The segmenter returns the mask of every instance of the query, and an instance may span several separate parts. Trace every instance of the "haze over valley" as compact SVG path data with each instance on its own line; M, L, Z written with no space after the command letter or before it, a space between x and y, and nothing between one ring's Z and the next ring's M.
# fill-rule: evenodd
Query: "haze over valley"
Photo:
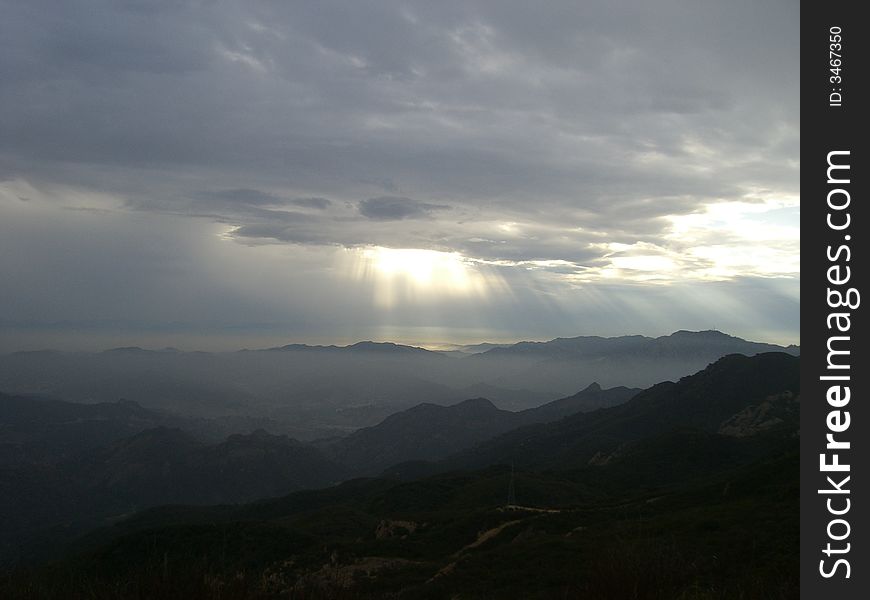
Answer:
M10 561L47 555L85 532L142 509L163 504L218 504L250 501L384 473L430 476L435 464L484 466L526 459L512 454L509 432L623 405L644 389L666 380L677 381L727 356L776 352L797 355L799 349L747 341L715 331L679 331L666 337L579 337L441 352L388 343L363 342L346 347L293 345L263 350L213 353L123 348L97 353L26 352L0 357L0 380L7 391L0 398L0 484L5 490L4 511L15 518L8 521L3 555ZM744 401L735 397L732 407L711 418L716 424L736 415ZM500 443L509 445L485 459L461 459L462 453L490 453ZM597 454L614 452L611 442L588 442ZM689 417L675 414L668 428ZM712 409L703 398L701 413Z
M504 410L522 410L573 394L591 384L640 388L691 374L724 355L736 352L746 354L779 350L797 353L797 348L745 341L716 331L694 332L681 331L657 338L634 336L608 338L584 336L487 348L471 348L472 352L440 352L389 343L361 342L347 347L290 345L270 349L217 353L121 348L97 353L29 352L0 355L0 390L17 394L35 394L76 402L113 402L123 399L137 402L144 407L182 415L230 422L250 417L254 428L270 423L269 429L307 440L375 424L392 413L423 403L450 404L476 397L485 397Z

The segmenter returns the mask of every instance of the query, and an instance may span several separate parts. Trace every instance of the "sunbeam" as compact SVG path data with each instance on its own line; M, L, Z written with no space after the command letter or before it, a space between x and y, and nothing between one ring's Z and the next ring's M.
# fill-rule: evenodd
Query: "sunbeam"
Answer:
M350 250L350 274L353 279L372 285L375 304L384 308L392 308L400 302L422 304L436 303L439 299L469 297L479 299L487 297L493 287L499 285L500 279L495 274L483 271L483 267L455 252L451 253L425 249L400 249L375 246Z

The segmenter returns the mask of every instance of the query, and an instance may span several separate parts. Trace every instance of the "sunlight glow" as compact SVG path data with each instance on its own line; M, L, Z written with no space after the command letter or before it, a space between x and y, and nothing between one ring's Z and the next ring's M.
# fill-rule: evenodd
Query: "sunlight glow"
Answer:
M368 282L373 286L374 300L381 307L392 307L400 302L410 302L417 303L434 302L446 296L455 297L469 296L484 297L493 283L493 278L482 272L480 266L455 252L450 253L424 249L399 249L375 246L353 250L352 278Z
M458 253L447 253L429 250L417 249L397 249L378 247L365 250L363 255L372 260L375 269L382 275L388 277L404 276L411 278L418 285L444 285L455 288L463 288L468 286L468 274L466 266Z

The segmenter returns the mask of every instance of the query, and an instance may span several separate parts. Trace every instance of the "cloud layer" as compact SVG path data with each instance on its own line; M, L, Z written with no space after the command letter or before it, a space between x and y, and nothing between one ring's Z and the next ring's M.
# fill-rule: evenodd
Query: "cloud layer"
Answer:
M481 327L509 337L519 314L542 323L523 335L549 334L566 315L587 314L577 303L597 292L609 298L672 297L674 306L689 306L687 290L755 290L747 305L772 293L797 312L799 159L798 3L794 2L551 2L543 8L526 2L116 2L85 0L63 2L0 2L0 208L4 228L31 232L7 238L2 274L14 290L0 301L7 325L18 333L53 323L92 324L110 313L146 329L174 322L181 329L197 324L196 303L211 302L212 321L195 327L249 327L261 323L326 330L333 306L259 283L257 290L229 283L261 270L265 281L291 281L294 289L329 295L343 285L344 262L371 247L430 250L457 257L491 287L487 297L475 296ZM453 311L425 316L419 294L399 295L421 322L373 307L355 309L355 324L335 325L335 335L374 324L462 328ZM156 270L140 283L146 297L170 286L191 287L172 301L181 313L126 303L131 271L147 264ZM795 341L798 325L765 314L746 327ZM77 257L66 275L36 284L32 269L49 273L65 257ZM636 306L627 328L651 318ZM44 305L44 295L67 298L67 305ZM208 292L226 285L235 290L226 297Z

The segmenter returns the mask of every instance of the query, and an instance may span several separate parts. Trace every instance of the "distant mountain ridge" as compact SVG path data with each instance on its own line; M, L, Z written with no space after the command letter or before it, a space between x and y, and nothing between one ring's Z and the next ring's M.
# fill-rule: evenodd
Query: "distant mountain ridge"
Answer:
M391 342L360 341L346 346L330 345L311 345L300 343L293 343L278 347L269 348L260 351L268 352L285 351L308 351L331 352L363 352L409 354L441 355L442 353L436 351L432 351L421 347L398 344Z
M521 341L513 343L492 343L486 342L456 346L454 351L469 354L530 353L544 350L569 353L580 352L593 353L597 351L642 348L646 346L667 346L669 341L684 341L693 340L708 344L712 342L730 347L741 344L747 349L757 351L784 351L794 354L799 353L800 347L796 345L783 346L770 343L750 341L715 330L679 330L667 335L652 337L640 335L606 336L585 335L555 338L547 341ZM255 350L240 350L240 352L309 350L314 351L327 351L340 350L349 351L420 352L440 355L444 352L414 345L364 340L347 345L294 343ZM103 354L128 354L149 353L153 354L194 353L210 353L201 351L184 351L171 347L148 349L137 346L124 346L102 350ZM63 354L67 352L49 348L45 349L13 352L9 355L48 354Z
M535 354L550 357L568 358L607 357L617 355L648 355L683 356L701 351L706 355L722 352L729 354L737 353L750 355L763 352L782 351L792 354L799 354L799 347L794 345L786 347L772 344L749 341L714 330L696 331L679 330L669 335L653 338L639 335L612 337L586 336L559 338L544 342L520 342L508 346L491 348L479 354L487 356Z
M0 355L0 389L9 393L46 395L82 403L112 402L125 397L145 407L200 418L261 419L289 424L283 431L307 440L375 425L389 415L422 403L449 405L477 396L489 398L499 409L522 410L577 393L595 381L605 388L619 387L644 388L665 380L674 380L697 371L724 355L735 353L750 355L773 350L796 354L800 349L748 341L716 331L680 331L656 338L640 336L559 338L545 342L521 342L516 344L469 347L474 353L442 352L387 342L361 342L344 347L291 344L270 349L232 352L189 352L172 349L150 350L130 346L99 353L28 352Z
M584 336L569 338L559 338L545 342L523 342L504 348L495 348L466 358L482 372L495 372L491 382L506 388L525 387L529 389L539 389L545 386L565 392L583 387L595 380L607 387L622 385L633 387L646 387L665 380L675 380L703 369L708 364L730 354L742 354L748 356L769 352L782 352L796 356L801 352L798 346L784 347L766 343L752 342L714 330L696 332L681 330L668 335L652 338L638 335L615 337Z

